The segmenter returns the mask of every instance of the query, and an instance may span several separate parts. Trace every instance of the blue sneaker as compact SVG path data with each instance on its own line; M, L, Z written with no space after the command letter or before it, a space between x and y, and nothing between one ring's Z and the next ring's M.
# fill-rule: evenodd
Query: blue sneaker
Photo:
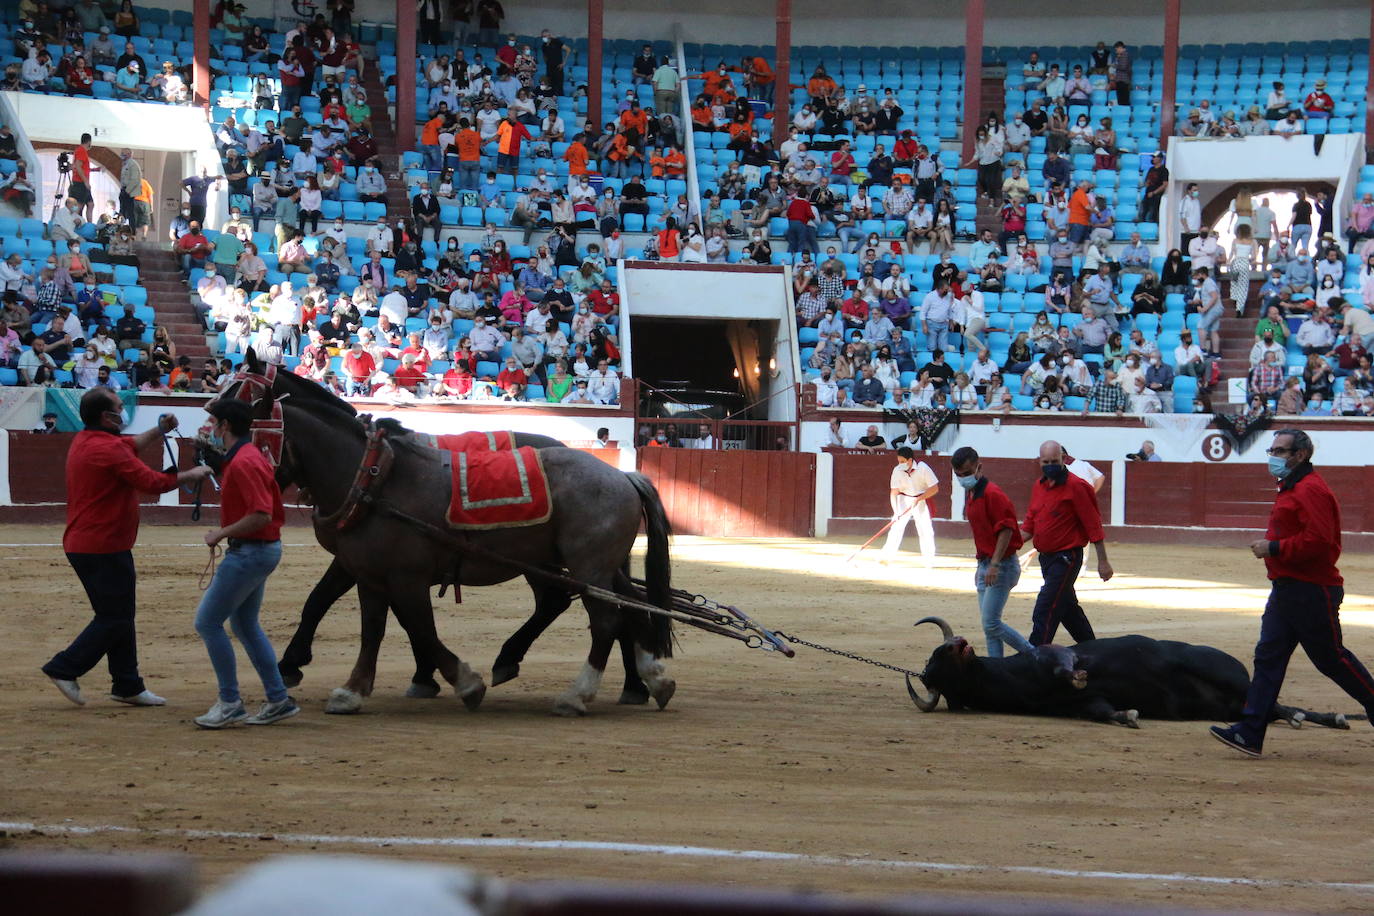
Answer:
M1218 741L1252 758L1260 758L1262 754L1261 748L1253 745L1242 736L1236 726L1223 727L1219 726L1211 726L1209 731Z

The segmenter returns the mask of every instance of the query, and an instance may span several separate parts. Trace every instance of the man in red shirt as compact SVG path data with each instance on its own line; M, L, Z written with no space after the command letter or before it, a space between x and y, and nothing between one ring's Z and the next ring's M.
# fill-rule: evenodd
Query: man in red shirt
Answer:
M1042 444L1039 455L1042 477L1034 484L1030 504L1022 527L1024 539L1031 539L1039 555L1043 584L1034 606L1030 642L1032 646L1051 644L1061 621L1077 643L1095 638L1092 628L1076 596L1074 585L1082 566L1085 545L1092 542L1097 556L1099 574L1104 582L1112 578L1113 570L1106 553L1105 538L1095 494L1091 485L1067 469L1061 444L1051 440Z
M799 251L809 251L814 255L820 253L817 238L817 214L812 204L803 194L794 192L787 205L785 213L788 223L786 233L789 252L795 256Z
M411 353L403 353L400 364L391 375L398 385L422 397L424 393L418 390L420 384L427 380L427 373L419 367L415 354Z
M68 196L78 201L78 210L88 222L94 219L93 197L91 191L91 166L89 151L92 145L92 137L90 133L82 133L78 147L73 150L72 167Z
M207 260L213 252L215 245L203 234L200 222L192 221L187 234L179 238L176 243L176 251L181 260L183 273L188 274L195 268L204 268Z
M528 377L513 356L507 358L503 368L499 373L496 381L498 389L507 400L524 400Z
M221 528L206 531L203 541L212 549L226 539L229 545L197 610L194 627L204 641L218 680L219 698L206 714L194 720L199 728L218 729L240 722L265 725L296 715L300 708L288 695L277 666L277 657L258 620L266 581L281 560L280 531L286 516L271 463L251 441L252 407L238 399L218 399L205 407L212 419L212 435L222 438L226 451L220 470ZM257 715L248 716L239 692L233 646L223 626L228 620L263 683L267 699Z
M1023 544L1014 505L1001 488L983 476L980 457L971 447L961 447L953 454L951 463L958 483L969 494L963 510L972 530L977 558L975 581L982 624L987 644L987 657L1003 658L1003 643L1018 652L1030 651L1033 647L1026 639L1001 619L1008 596L1018 583L1021 569L1016 554Z
M1229 727L1214 726L1209 730L1219 741L1252 757L1260 757L1265 735L1292 653L1300 644L1317 669L1362 704L1368 714L1374 717L1374 677L1343 644L1339 613L1344 594L1343 579L1336 564L1341 554L1341 520L1338 500L1310 463L1314 450L1309 435L1298 429L1279 429L1268 452L1270 473L1279 481L1265 536L1251 544L1252 555L1264 561L1272 589L1261 621L1261 633L1255 650L1254 669L1240 723Z
M360 341L355 341L348 352L342 357L342 367L349 379L348 395L365 397L371 394L371 379L377 368L373 355L366 351Z
M106 656L112 679L112 699L135 706L163 705L166 701L146 689L138 670L135 627L136 575L132 553L139 526L139 493L161 493L205 479L211 472L204 466L179 473L154 471L140 460L137 453L177 427L175 417L163 415L154 428L135 437L120 436L124 423L123 404L111 389L99 386L85 392L78 407L84 428L71 443L66 465L67 524L63 539L63 550L86 591L96 617L67 648L53 657L42 669L68 700L78 705L85 705L77 681Z

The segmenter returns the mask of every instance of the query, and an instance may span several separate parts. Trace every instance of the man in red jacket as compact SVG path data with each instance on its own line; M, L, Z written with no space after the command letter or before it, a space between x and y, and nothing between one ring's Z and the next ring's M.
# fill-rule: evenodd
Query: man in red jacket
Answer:
M1030 504L1022 527L1024 539L1031 539L1039 555L1043 584L1034 607L1030 642L1034 647L1051 643L1061 621L1077 643L1095 638L1093 630L1076 596L1074 585L1082 567L1085 546L1092 542L1097 556L1099 575L1105 583L1114 573L1106 553L1105 536L1094 491L1089 483L1068 471L1062 446L1051 439L1042 444L1039 454L1042 477L1034 484Z
M1310 464L1314 449L1309 436L1299 429L1284 429L1278 431L1268 452L1270 473L1279 481L1265 536L1250 545L1253 555L1264 561L1272 589L1262 619L1260 636L1255 650L1254 671L1240 722L1230 727L1212 726L1210 732L1221 742L1252 757L1260 757L1269 717L1276 702L1290 657L1300 644L1317 669L1362 704L1368 714L1374 717L1374 679L1360 661L1343 645L1339 613L1343 597L1343 579L1336 564L1341 552L1341 520L1337 498Z
M85 704L77 681L106 656L112 679L111 699L135 706L162 706L166 701L146 689L138 670L135 626L136 576L132 553L139 526L139 493L163 493L208 477L211 470L203 466L179 473L155 471L138 458L138 452L178 426L175 417L163 415L155 427L133 438L120 435L124 425L123 404L111 389L99 386L84 393L78 409L84 428L72 441L66 465L67 524L63 539L64 552L86 591L96 617L67 648L53 657L42 669L67 699L80 706Z

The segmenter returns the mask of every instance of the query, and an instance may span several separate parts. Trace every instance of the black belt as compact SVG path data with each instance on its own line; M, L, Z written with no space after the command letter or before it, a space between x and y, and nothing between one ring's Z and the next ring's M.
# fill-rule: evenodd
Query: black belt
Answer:
M227 538L230 550L236 549L248 545L277 543L277 539L271 540L236 538Z

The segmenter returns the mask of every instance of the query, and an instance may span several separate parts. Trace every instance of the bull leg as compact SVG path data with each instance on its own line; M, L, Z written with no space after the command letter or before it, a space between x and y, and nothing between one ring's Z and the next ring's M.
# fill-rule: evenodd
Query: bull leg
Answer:
M1034 650L1044 658L1048 659L1052 666L1052 675L1057 679L1065 680L1075 689L1085 689L1088 682L1088 674L1077 655L1072 648L1049 644L1038 647Z
M1276 710L1289 710L1297 715L1299 723L1306 721L1324 727L1342 730L1349 730L1350 726L1346 715L1339 713L1313 711L1280 706L1276 706Z
M311 646L318 626L333 604L343 597L356 584L353 576L335 559L310 593L301 612L301 617L296 630L278 662L279 671L287 688L298 686L303 678L302 668L308 665L312 660Z
M374 685L377 656L385 633L388 607L386 594L371 587L359 585L358 590L361 607L361 634L358 658L347 682L332 691L326 706L326 712L334 714L350 714L360 711L363 697L370 695Z
M541 584L531 577L526 577L535 596L535 612L503 645L493 666L493 687L518 677L521 662L532 644L571 604L572 596L562 589Z
M1139 716L1138 711L1133 709L1125 710L1117 710L1105 698L1097 697L1088 701L1082 708L1082 715L1094 721L1118 724L1131 728L1139 728L1138 720Z
M1275 704L1270 721L1283 721L1295 729L1299 729L1308 716L1306 711L1298 708Z

